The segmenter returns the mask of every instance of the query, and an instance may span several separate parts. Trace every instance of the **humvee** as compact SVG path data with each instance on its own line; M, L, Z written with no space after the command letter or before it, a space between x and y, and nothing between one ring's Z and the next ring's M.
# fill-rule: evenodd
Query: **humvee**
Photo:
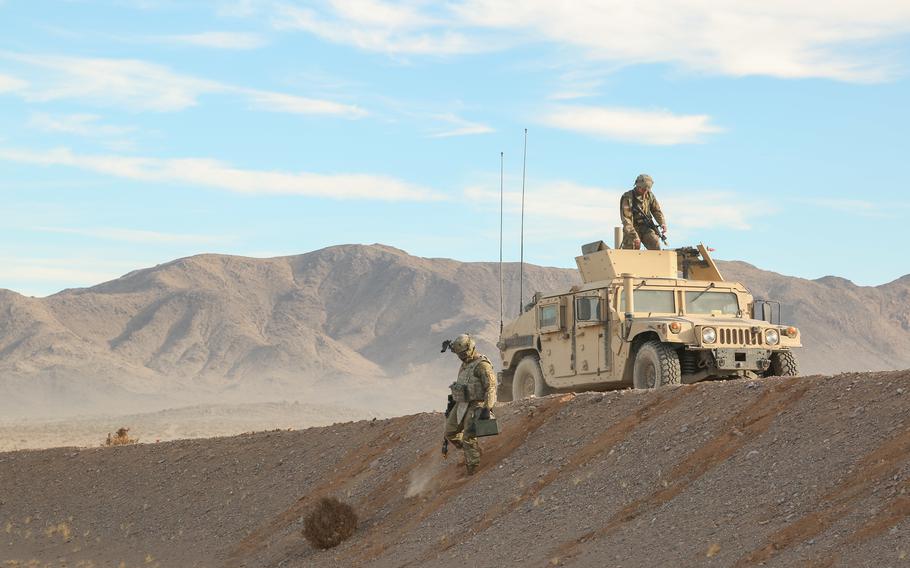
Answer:
M504 326L498 344L502 360L498 393L505 401L554 391L603 390L622 387L649 388L714 379L798 375L798 366L792 349L801 346L799 329L780 323L780 303L755 299L741 283L725 281L705 245L668 250L613 250L600 241L583 246L581 256L575 258L583 283L563 293L547 295L536 294L516 320Z

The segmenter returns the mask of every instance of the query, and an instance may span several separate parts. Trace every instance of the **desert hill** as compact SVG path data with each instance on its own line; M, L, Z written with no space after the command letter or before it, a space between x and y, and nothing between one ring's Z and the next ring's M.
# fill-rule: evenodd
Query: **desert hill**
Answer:
M504 434L483 440L483 463L475 476L465 477L457 452L444 461L440 457L442 414L428 413L385 420L353 422L299 431L271 431L234 437L103 448L66 448L0 453L0 558L2 566L253 567L439 567L562 566L577 567L730 566L899 567L910 559L910 373L889 372L706 383L660 389L558 395L509 403L498 410ZM314 550L301 538L302 518L322 496L333 496L353 504L362 522L350 540L329 551Z
M876 287L858 286L843 278L829 276L814 280L786 276L762 270L743 262L721 262L721 269L725 278L745 283L756 298L771 298L781 301L784 319L800 327L805 348L799 352L800 367L804 373L833 373L846 371L900 369L910 368L910 275Z
M31 298L0 290L0 411L4 416L81 414L113 407L128 413L203 402L263 402L288 398L349 406L354 392L366 408L381 400L385 406L410 397L410 406L385 409L393 413L429 407L449 378L453 361L437 352L440 341L467 330L479 336L481 349L494 357L499 315L498 265L416 257L384 245L341 245L295 256L262 259L206 254L143 269L90 288L66 290L45 298ZM802 328L806 347L800 354L804 372L910 368L910 276L879 287L859 287L836 277L810 281L762 271L744 263L721 263L729 278L743 281L759 295L782 300L786 317ZM525 292L563 290L579 280L575 270L525 265ZM505 265L506 319L516 316L518 307L518 265Z

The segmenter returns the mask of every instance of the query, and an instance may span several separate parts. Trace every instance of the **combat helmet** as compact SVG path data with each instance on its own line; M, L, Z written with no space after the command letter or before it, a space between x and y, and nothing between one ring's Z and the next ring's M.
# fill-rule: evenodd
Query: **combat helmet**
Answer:
M464 354L470 357L474 352L476 345L474 340L469 334L461 334L451 341L450 348L452 352L458 355Z
M635 184L634 184L636 188L641 187L647 187L649 188L653 186L653 180L651 176L647 174L639 174L635 180Z

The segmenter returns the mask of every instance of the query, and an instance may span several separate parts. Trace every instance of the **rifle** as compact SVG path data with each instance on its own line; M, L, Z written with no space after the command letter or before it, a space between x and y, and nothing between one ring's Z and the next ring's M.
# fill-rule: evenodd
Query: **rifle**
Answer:
M647 227L656 233L665 246L668 246L667 239L660 226L655 223L650 214L645 215L637 199L633 196L631 199L631 207L633 214L637 213Z
M445 412L446 419L452 411L456 404L456 403L452 395L450 394L447 399L447 406ZM447 459L449 440L445 436L442 447L442 453L443 459Z

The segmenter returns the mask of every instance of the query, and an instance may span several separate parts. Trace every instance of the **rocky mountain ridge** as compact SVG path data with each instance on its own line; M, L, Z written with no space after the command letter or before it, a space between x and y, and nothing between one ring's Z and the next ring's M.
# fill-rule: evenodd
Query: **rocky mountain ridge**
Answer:
M230 393L241 401L282 399L288 391L343 401L346 392L368 393L370 385L388 390L389 382L409 377L414 380L396 384L407 392L444 385L453 363L437 351L441 340L468 330L479 338L482 350L494 356L499 316L499 264L422 258L385 245L340 245L300 255L264 259L203 254L136 271L94 287L65 290L43 299L0 290L0 410L10 413L43 406L58 412L139 401L133 411L178 404L174 397L178 392L208 393L213 400ZM742 262L721 262L726 278L744 282L759 297L777 298L785 305L784 318L802 328L806 348L800 353L803 371L810 373L910 368L910 275L879 287L861 287L832 276L813 281L766 272ZM580 281L576 270L525 265L525 297L533 290L558 291ZM518 264L504 265L506 319L516 316L518 305Z

